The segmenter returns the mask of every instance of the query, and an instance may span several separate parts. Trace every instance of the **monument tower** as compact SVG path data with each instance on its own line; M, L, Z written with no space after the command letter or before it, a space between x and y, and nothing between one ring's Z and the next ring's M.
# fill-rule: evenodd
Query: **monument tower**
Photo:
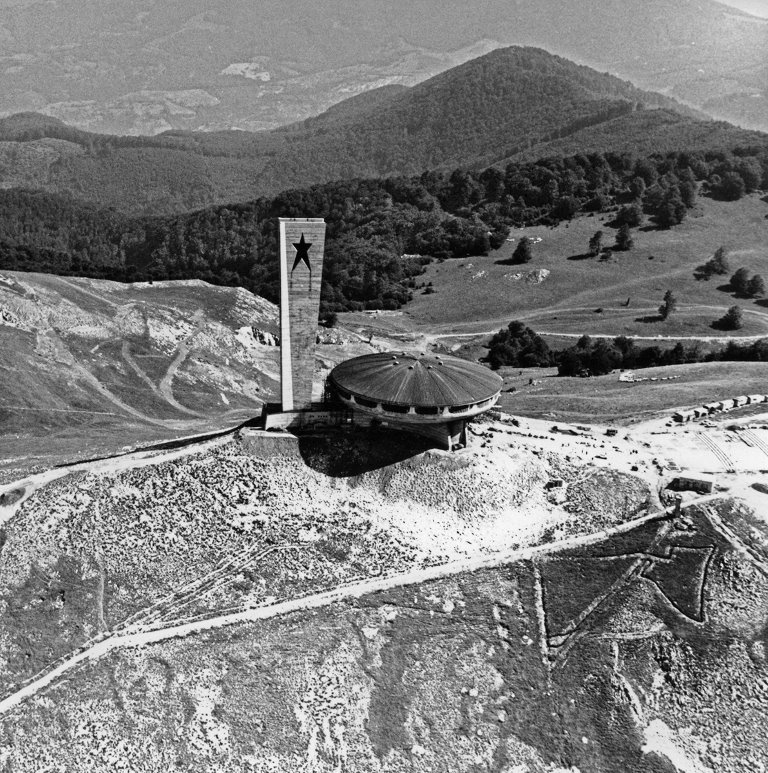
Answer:
M314 368L314 358L323 270L324 246L326 224L323 218L279 218L280 249L280 329L281 351L281 406L283 412L310 410L312 405L312 392Z
M320 302L326 224L322 218L279 218L280 302L280 384L281 404L264 404L262 429L274 431L312 431L350 425L365 427L387 427L428 437L449 450L464 447L468 439L466 428L469 421L495 406L501 394L502 378L481 364L425 352L378 352L353 358L336 365L328 377L324 399L312 403L315 365L315 350Z

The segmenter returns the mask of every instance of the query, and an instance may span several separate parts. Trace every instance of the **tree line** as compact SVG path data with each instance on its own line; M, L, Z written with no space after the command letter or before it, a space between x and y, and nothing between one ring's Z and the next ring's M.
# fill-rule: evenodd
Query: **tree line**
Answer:
M127 281L196 278L215 284L244 287L273 301L278 297L277 218L309 215L327 220L327 245L321 298L324 312L398 307L409 300L418 276L430 260L484 255L503 244L511 226L558 223L582 212L615 211L620 224L616 249L631 249L630 223L646 215L657 220L659 227L672 227L659 213L667 206L684 211L695 204L696 184L713 191L730 171L743 176L745 190L768 183L768 154L760 149L741 148L731 152L677 153L641 158L628 154L592 154L505 165L504 169L433 171L410 177L346 180L294 190L240 204L217 206L175 216L134 218L50 194L18 190L0 191L0 268L70 274ZM596 234L589 250L600 249L602 237ZM526 244L517 258L524 261L531 256Z
M541 367L557 367L559 376L596 376L608 374L616 369L639 369L652 367L716 361L768 361L768 337L743 345L733 340L720 349L705 350L697 343L687 347L680 342L669 348L654 346L638 346L631 337L621 336L612 339L581 336L574 346L559 350L552 350L541 336L520 321L512 321L489 340L486 360L494 370L507 365L522 368Z

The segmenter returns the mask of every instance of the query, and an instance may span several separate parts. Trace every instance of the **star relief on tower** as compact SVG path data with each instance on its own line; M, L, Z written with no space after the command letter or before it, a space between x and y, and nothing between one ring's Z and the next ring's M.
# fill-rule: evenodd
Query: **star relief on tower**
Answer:
M296 269L300 262L305 263L311 274L312 269L309 257L309 250L312 246L312 243L306 242L304 234L302 232L300 240L298 243L292 243L296 251L295 261L291 270L291 274Z

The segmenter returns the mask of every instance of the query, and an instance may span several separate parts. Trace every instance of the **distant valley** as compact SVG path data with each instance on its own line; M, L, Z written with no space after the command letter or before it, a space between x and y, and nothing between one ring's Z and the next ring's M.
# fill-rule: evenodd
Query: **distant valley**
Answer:
M768 62L768 22L711 0L602 0L490 1L470 10L457 0L427 0L412 8L366 0L355 4L353 12L343 0L313 4L304 0L290 6L268 0L255 6L244 0L157 5L149 0L38 3L9 0L0 6L0 76L3 80L2 114L37 110L89 131L123 134L153 134L168 130L270 129L311 116L352 95L388 84L412 85L500 46L532 44L668 94L717 117L751 128L768 130ZM40 32L40 14L47 18L46 32Z

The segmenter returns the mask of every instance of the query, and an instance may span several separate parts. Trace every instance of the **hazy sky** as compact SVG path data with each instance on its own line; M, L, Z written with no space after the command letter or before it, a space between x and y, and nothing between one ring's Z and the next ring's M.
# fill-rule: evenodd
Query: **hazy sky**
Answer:
M768 18L768 0L718 0L722 3L733 6L758 16Z

